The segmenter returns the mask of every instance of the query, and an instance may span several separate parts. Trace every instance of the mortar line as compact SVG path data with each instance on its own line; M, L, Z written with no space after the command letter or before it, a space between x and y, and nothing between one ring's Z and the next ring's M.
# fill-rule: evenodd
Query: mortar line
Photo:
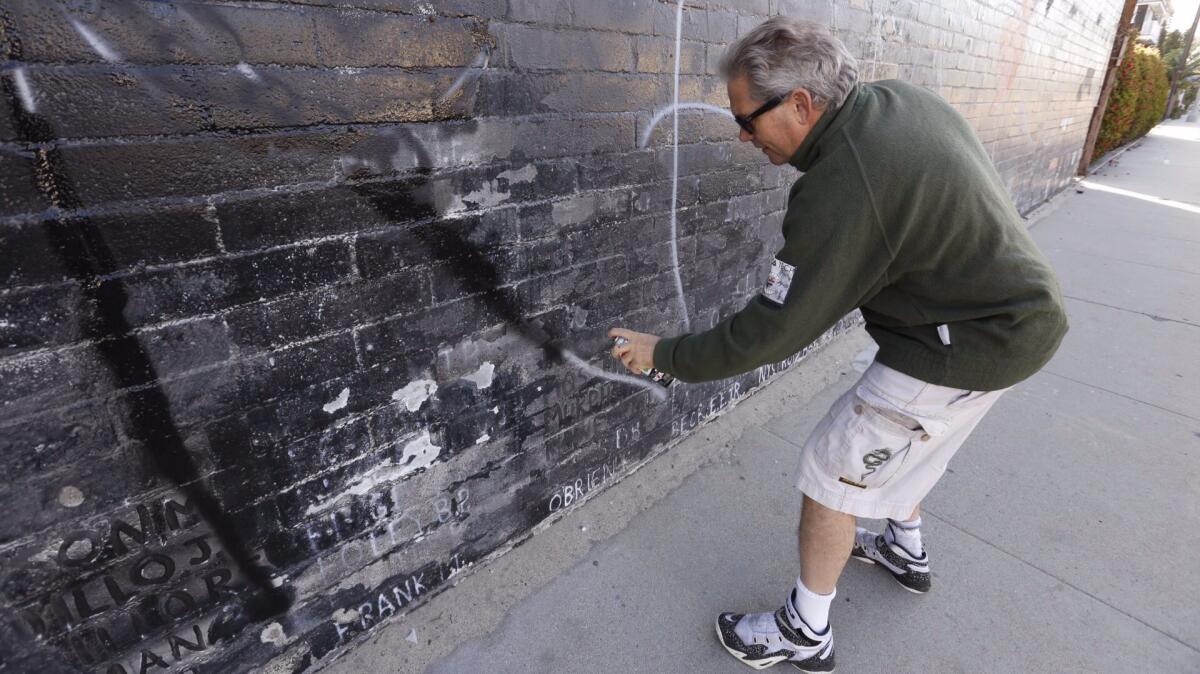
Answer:
M1184 647L1193 653L1200 653L1200 649L1128 612L1123 609L1108 602L1085 589L991 542L956 524L945 517L923 507L921 512L938 520L954 529L1019 562L1067 586L1126 617L1135 621Z

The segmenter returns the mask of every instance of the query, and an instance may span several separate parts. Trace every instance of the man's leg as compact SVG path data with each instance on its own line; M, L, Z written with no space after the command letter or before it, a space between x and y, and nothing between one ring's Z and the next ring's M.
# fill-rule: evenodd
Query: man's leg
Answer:
M837 581L850 555L855 536L855 516L830 509L805 496L803 502L799 530L799 551L801 566L801 573L797 584L796 607L800 615L808 625L818 632L824 632L828 625L828 616Z
M828 594L832 592L850 554L855 532L855 516L830 509L804 495L799 531L799 550L801 566L801 577L805 585L813 592L820 594Z

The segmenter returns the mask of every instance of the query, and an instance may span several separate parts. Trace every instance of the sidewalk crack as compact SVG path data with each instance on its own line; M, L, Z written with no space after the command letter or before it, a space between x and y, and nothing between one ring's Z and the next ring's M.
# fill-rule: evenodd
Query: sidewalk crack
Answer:
M1103 387L1092 383L1083 381L1054 372L1044 367L1040 372L1057 377L1085 386L1099 390L1144 405L1149 406L1192 421L1200 422L1200 419L1178 411L1174 410L1121 393Z
M920 512L936 519L962 533L1011 558L1083 594L1097 602L1139 623L1195 653L1200 653L1200 649L1188 643L1182 639L1097 596L1091 592L995 544L954 523L945 517L922 507Z
M1137 314L1148 317L1156 321L1177 323L1194 327L1200 327L1200 325L1184 319L1175 319L1117 306L1075 296L1064 294L1065 298L1113 309L1125 312Z

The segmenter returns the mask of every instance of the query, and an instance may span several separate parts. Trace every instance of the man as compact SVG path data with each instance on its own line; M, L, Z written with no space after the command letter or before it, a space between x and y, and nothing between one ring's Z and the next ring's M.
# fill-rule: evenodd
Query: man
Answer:
M741 128L740 141L754 143L773 164L790 163L804 173L792 186L783 226L785 241L763 290L746 307L708 331L664 339L619 328L609 333L630 340L612 351L633 372L652 366L687 382L723 379L787 357L806 346L848 312L861 307L868 331L880 347L876 360L815 428L801 451L796 485L804 495L799 530L800 575L781 609L747 616L723 612L717 619L718 637L732 655L759 669L787 660L804 672L826 672L834 668L834 649L828 615L837 580L849 556L884 567L910 592L930 590L929 557L920 537L920 504L961 444L1004 391L1039 370L1054 354L1067 328L1060 291L1051 268L1033 242L981 143L963 118L932 92L898 81L858 83L856 62L843 45L820 26L779 16L764 22L729 48L722 62L731 107ZM855 517L889 519L882 535L855 528Z

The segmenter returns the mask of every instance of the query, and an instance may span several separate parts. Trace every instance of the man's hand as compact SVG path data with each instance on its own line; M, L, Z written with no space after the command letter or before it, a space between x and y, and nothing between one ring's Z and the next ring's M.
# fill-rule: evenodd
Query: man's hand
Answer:
M654 335L636 332L621 328L612 328L608 334L610 338L622 337L629 342L612 348L612 355L619 360L632 372L636 374L641 374L643 369L654 368L653 357L654 347L661 338Z

